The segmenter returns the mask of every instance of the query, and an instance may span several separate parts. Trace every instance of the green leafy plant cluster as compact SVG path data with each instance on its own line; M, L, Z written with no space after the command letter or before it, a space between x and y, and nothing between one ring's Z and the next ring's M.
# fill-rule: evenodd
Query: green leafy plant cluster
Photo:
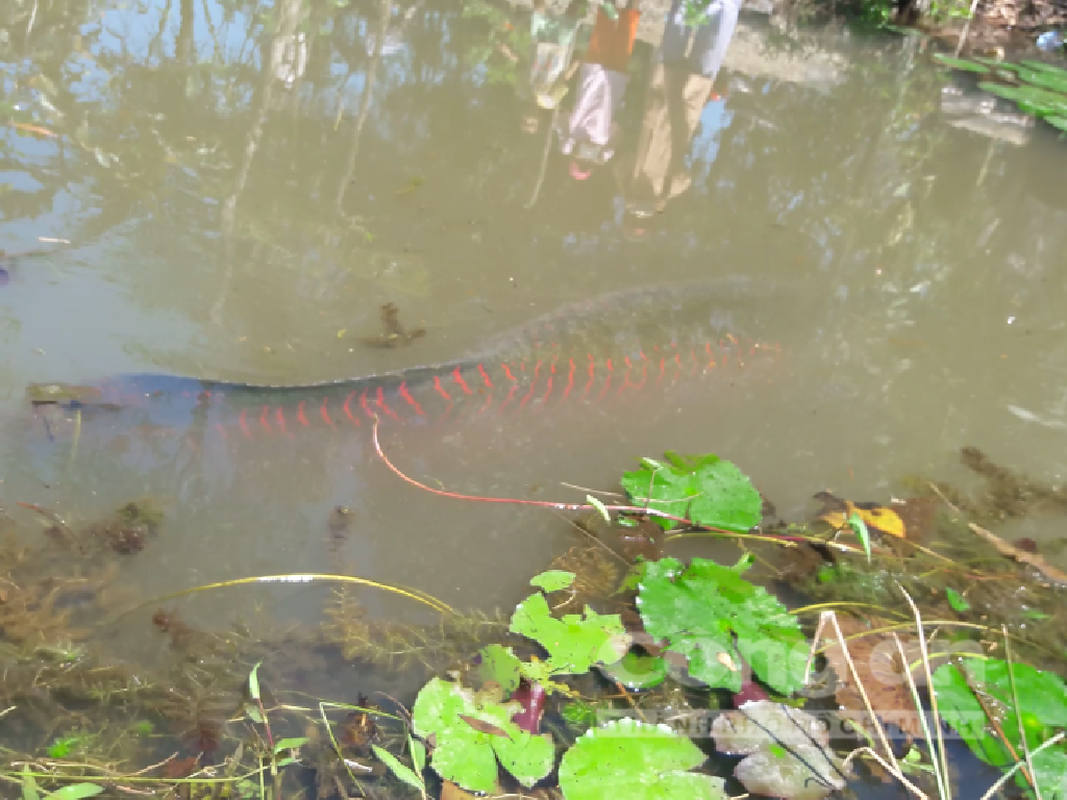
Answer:
M429 763L440 776L470 791L491 792L496 786L500 766L527 788L547 776L556 764L556 746L550 734L533 734L521 729L512 719L523 710L520 702L506 699L525 681L570 695L570 689L556 679L618 664L629 652L632 642L618 615L601 615L587 607L582 614L553 616L545 594L538 592L520 603L512 616L510 630L537 642L548 656L522 661L509 646L489 645L480 652L478 675L483 687L475 691L459 682L433 678L420 692L413 708L413 729L418 736L436 742ZM706 759L694 743L667 728L623 719L592 728L563 756L559 773L560 785L567 799L603 797L724 798L722 780L688 772ZM547 590L566 590L575 577L573 573L555 571L537 576L530 582Z
M1018 63L1004 62L986 58L961 59L938 54L933 58L943 65L958 70L988 76L988 80L979 81L978 88L989 93L1015 103L1021 111L1036 116L1057 129L1067 131L1067 69L1055 65L1026 59Z
M748 558L728 568L706 559L695 559L687 566L672 558L641 562L622 588L636 589L636 603L646 634L663 646L654 656L640 653L618 614L601 614L586 606L581 613L554 615L547 595L571 590L576 575L559 569L536 576L530 583L540 589L518 604L510 620L510 631L537 643L545 655L522 660L512 647L493 644L481 649L474 677L480 688L469 688L458 674L451 680L435 678L421 689L413 709L413 733L433 743L428 764L442 777L469 791L494 791L501 767L527 788L546 777L556 765L556 745L550 734L532 734L514 722L523 709L515 694L522 685L543 687L547 692L575 696L564 679L598 670L631 687L646 688L668 679L668 662L686 664L690 676L714 688L740 690L747 667L771 688L788 695L800 688L807 648L797 619L776 598L743 577L752 562ZM573 723L592 726L561 757L558 782L565 798L724 798L723 780L689 771L704 763L705 755L692 741L667 727L618 718L597 726L596 710L580 701L565 706ZM744 533L760 521L762 499L738 467L713 455L690 456L668 453L664 462L647 458L621 479L632 503L663 514L655 518L666 530L678 525L697 525ZM413 772L399 761L393 772L415 786Z
M675 558L666 558L646 564L637 601L645 629L654 639L667 641L666 652L680 654L687 659L690 675L713 687L738 692L742 687L746 662L759 679L778 692L789 695L801 688L808 649L797 618L763 588L754 585L741 576L752 563L746 559L733 567L724 567L712 561L696 557L686 569Z

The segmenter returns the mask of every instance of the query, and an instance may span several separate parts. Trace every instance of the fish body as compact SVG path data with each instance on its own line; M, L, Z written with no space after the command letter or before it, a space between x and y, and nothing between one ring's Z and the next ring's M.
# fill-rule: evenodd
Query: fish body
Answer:
M88 385L49 383L31 385L27 396L34 408L87 426L121 427L131 415L173 427L205 424L220 436L253 439L266 437L291 438L313 429L339 430L368 427L377 420L384 424L424 424L459 418L467 422L565 406L602 404L621 396L652 393L685 381L697 381L719 373L738 371L780 353L780 346L736 329L730 300L752 302L741 281L722 281L643 290L630 290L568 305L496 337L480 350L450 361L380 374L293 385L269 385L154 374L121 375Z

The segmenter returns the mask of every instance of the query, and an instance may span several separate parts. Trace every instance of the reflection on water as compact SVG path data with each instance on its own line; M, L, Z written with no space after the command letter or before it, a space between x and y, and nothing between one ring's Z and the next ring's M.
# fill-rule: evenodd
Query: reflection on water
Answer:
M472 493L570 498L559 482L610 487L632 457L672 448L717 452L739 463L787 516L802 516L817 489L885 500L905 473L955 474L957 450L968 443L1053 482L1064 470L1067 352L1064 346L1062 145L1040 125L1021 138L999 135L980 104L942 108L944 79L909 40L852 41L814 33L767 40L766 22L720 0L697 30L685 27L680 3L632 3L617 10L538 4L532 11L502 3L356 3L343 8L288 0L263 13L241 4L152 3L145 14L85 2L2 8L5 112L1 239L0 338L4 429L24 431L0 451L4 497L80 511L151 492L171 499L166 536L138 556L132 578L157 591L256 572L322 568L328 557L327 518L336 504L356 510L348 561L366 576L417 584L454 605L510 603L529 573L572 535L567 525L546 514L465 506L416 493L367 455L367 440L316 436L297 444L231 443L210 436L181 452L150 427L40 458L42 441L21 394L32 381L91 382L118 372L163 372L217 379L294 383L378 373L454 359L520 323L572 301L628 287L725 276L756 277L786 293L753 316L783 348L772 378L624 404L586 415L550 415L460 437L406 437L396 442L398 461L418 477ZM368 348L382 305L393 301L424 335L398 348ZM963 113L986 120L952 127Z

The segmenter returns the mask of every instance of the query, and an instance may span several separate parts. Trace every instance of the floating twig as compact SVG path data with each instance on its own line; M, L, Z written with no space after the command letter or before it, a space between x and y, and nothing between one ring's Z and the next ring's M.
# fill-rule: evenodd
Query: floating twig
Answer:
M984 528L972 522L968 524L970 530L994 546L999 553L1036 570L1049 580L1060 585L1067 585L1067 574L1048 563L1041 555L1028 552L1010 544Z
M51 130L42 126L29 123L19 122L12 122L8 124L14 128L33 134L49 138L57 138L57 134Z
M17 505L34 511L55 523L69 540L80 550L83 550L82 543L80 539L60 516L51 510L35 504L17 501Z

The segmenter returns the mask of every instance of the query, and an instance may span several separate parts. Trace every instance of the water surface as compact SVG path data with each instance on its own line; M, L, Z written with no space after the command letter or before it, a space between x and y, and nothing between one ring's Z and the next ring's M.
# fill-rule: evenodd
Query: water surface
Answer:
M49 442L25 405L24 387L34 381L90 382L120 372L159 372L215 379L290 384L377 373L450 360L560 306L629 288L742 277L779 289L764 302L728 298L706 313L730 316L750 336L780 342L781 356L766 374L704 382L700 389L511 420L506 424L393 439L396 463L423 481L472 494L581 500L565 483L610 489L634 457L673 449L717 453L738 463L788 518L806 516L816 490L885 502L908 473L962 479L957 450L968 443L1045 481L1058 482L1065 468L1067 350L1063 331L1063 144L1038 126L1019 144L950 125L939 109L944 77L909 43L808 34L768 43L766 20L744 14L720 69L701 104L666 128L659 52L662 11L649 7L624 72L608 162L575 167L560 145L579 89L574 85L558 113L536 107L525 87L527 12L500 3L465 15L443 2L393 8L384 20L371 2L327 10L288 2L259 15L210 3L150 4L143 15L119 5L53 4L29 22L9 9L4 91L14 104L1 140L0 246L9 253L47 251L3 262L11 279L0 288L0 413L9 432L0 451L3 500L36 502L76 519L147 493L169 498L166 534L123 568L153 594L255 573L334 570L326 522L336 504L355 511L343 564L362 576L416 585L457 607L508 607L530 575L573 541L573 529L553 512L463 503L425 494L402 482L374 457L365 438L321 435L279 447L272 439L239 448L216 439L186 451L145 438L80 450ZM427 335L397 348L369 348L361 340L380 334L379 307L389 301ZM672 190L650 198L641 168L653 137L673 145ZM1028 536L1055 535L1055 521L1027 520ZM611 311L604 313L603 347L611 347ZM291 595L270 593L280 608Z

